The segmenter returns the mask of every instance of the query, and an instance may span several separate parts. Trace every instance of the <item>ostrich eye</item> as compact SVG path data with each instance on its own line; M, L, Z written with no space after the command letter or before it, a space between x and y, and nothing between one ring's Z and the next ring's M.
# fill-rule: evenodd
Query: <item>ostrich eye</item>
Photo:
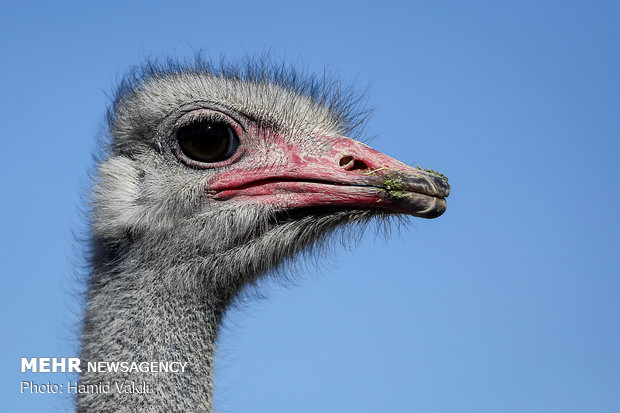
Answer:
M233 155L238 146L238 137L233 128L224 122L210 121L196 121L188 124L179 128L176 133L179 146L184 155L193 160L201 162L212 163L222 161Z

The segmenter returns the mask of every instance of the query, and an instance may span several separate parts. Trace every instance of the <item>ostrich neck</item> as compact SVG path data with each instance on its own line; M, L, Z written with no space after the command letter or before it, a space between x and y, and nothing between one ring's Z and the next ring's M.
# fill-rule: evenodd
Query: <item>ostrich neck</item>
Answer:
M82 371L80 384L86 386L87 392L77 394L77 412L133 412L137 411L160 412L211 412L213 380L212 370L216 336L221 315L209 302L205 295L191 290L171 286L170 280L178 279L178 275L160 265L136 267L127 262L121 262L115 271L102 272L98 276L96 267L91 279L83 335L81 359ZM130 367L132 362L162 362L180 368L183 364L185 372L155 372L115 371L94 372L86 370L87 362L128 362ZM125 261L137 261L134 257Z

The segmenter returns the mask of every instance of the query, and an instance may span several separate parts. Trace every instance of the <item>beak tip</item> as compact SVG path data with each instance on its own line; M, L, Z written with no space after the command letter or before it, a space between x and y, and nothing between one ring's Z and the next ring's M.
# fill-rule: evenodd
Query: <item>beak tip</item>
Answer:
M431 219L436 218L440 216L446 211L447 205L445 198L433 198L433 201L429 207L425 210L420 212L418 216L422 218Z

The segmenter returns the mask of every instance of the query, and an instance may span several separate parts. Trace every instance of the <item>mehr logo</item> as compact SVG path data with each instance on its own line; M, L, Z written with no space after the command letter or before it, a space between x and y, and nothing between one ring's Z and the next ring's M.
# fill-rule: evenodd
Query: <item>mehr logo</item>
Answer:
M83 372L80 368L80 358L75 358L35 357L29 359L22 356L21 361L21 372L24 373L28 371L37 373L78 372Z

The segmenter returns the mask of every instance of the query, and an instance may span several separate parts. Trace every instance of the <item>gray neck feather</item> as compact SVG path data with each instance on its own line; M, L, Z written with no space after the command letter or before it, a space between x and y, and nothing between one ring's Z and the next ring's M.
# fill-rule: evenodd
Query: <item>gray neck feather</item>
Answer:
M266 223L259 236L255 234L256 223L268 214L261 208L237 210L236 236L223 237L218 233L229 223L225 213L211 219L212 225L199 227L192 218L173 228L160 228L147 236L127 237L123 241L106 242L95 235L91 260L93 269L89 280L88 303L83 330L81 360L84 366L88 361L167 362L188 362L185 373L82 373L81 385L126 383L146 384L151 393L117 393L113 387L110 393L78 393L78 412L183 412L213 412L213 363L219 324L227 307L243 287L300 252L311 248L331 233L334 229L369 220L378 213L367 211L344 211L304 217L269 227ZM229 244L219 244L214 240L226 238ZM243 226L243 221L254 222L254 226Z
M207 295L196 290L183 290L171 287L169 280L179 276L157 261L150 268L144 264L136 265L130 261L140 260L136 254L130 254L115 266L123 271L106 271L105 278L94 276L89 293L84 329L83 344L81 357L83 366L90 361L105 361L150 362L155 361L187 363L185 373L120 373L103 373L83 372L80 383L86 385L111 384L110 392L106 394L91 392L78 395L78 412L133 412L137 411L154 412L171 412L176 411L207 412L212 411L213 372L212 368L218 325L222 314L217 305L210 302ZM133 383L144 389L148 389L148 393L119 393L115 387Z

